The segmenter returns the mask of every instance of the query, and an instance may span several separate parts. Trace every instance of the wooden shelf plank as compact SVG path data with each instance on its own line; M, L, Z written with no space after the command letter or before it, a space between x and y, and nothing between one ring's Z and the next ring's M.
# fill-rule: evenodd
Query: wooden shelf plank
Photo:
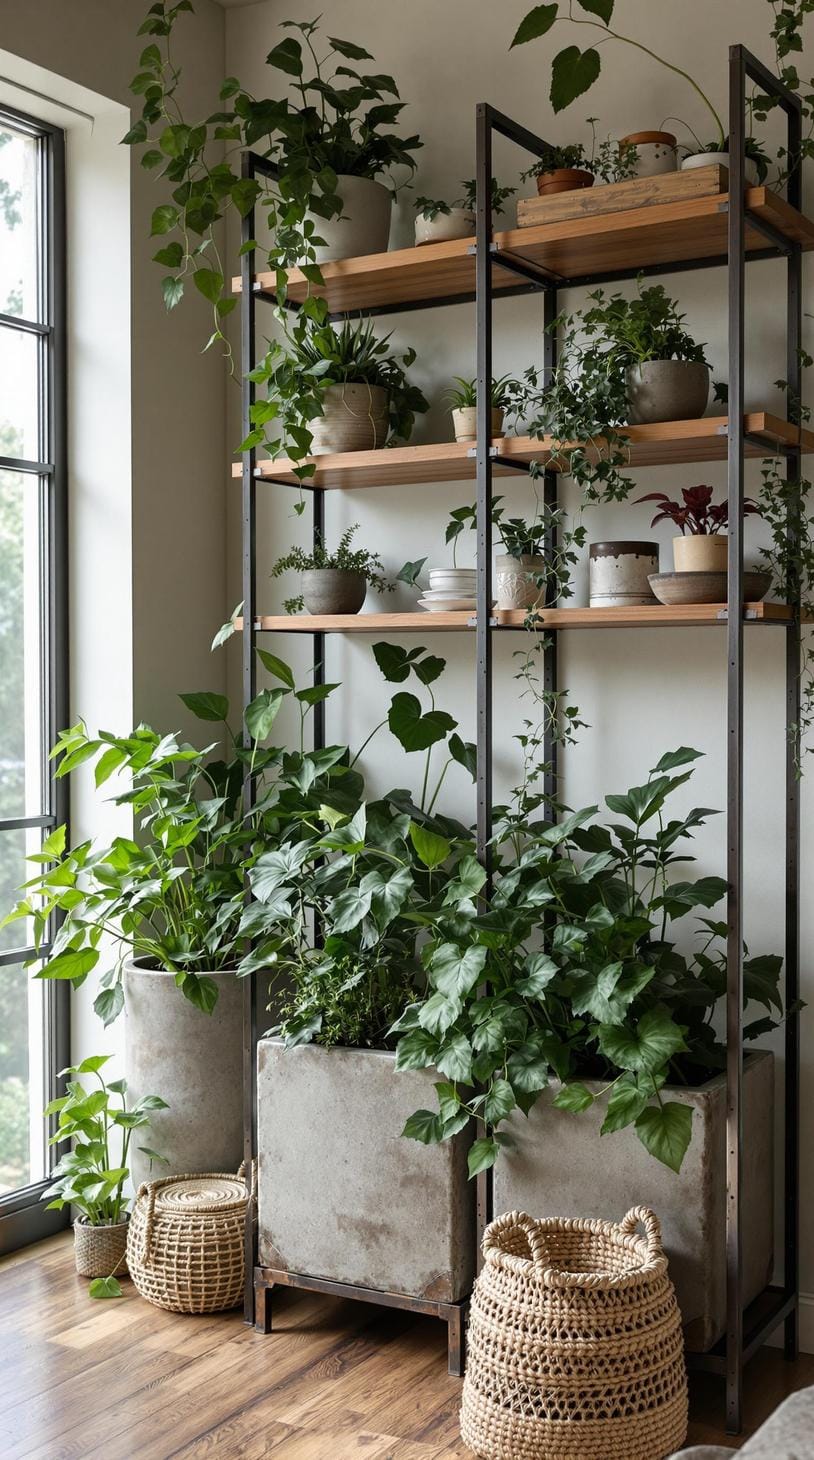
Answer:
M315 457L317 468L312 484L320 489L349 489L475 480L475 461L469 443L445 442ZM727 417L709 416L700 419L627 428L631 468L669 464L682 464L725 459L727 450ZM746 431L765 442L765 447L747 441L746 455L758 457L797 440L798 428L767 412L750 412L744 418ZM552 456L553 439L536 440L525 436L506 436L495 443L500 454L520 463L545 462ZM258 464L258 477L289 485L298 483L290 459L262 460ZM805 452L814 452L814 432L802 430L802 445ZM494 475L514 475L513 469L495 464ZM232 465L232 476L239 479L242 468L239 462Z
M507 250L564 281L628 274L637 269L726 256L728 194L660 204L594 217L573 219L498 232L494 237L498 250ZM470 298L474 291L474 259L469 238L331 262L322 266L325 287L311 290L325 295L332 312L378 309ZM805 249L814 248L814 223L765 187L747 189L746 208ZM289 272L289 298L300 302L310 289L299 269ZM518 277L495 265L494 286L498 291L517 287ZM767 239L747 222L746 252L765 250ZM273 295L276 281L273 271L256 274L256 284L265 294ZM236 293L241 289L239 276L231 282Z
M466 612L431 613L424 611L406 613L361 613L357 615L260 615L255 622L256 629L263 631L306 633L320 632L349 633L420 633L447 631L471 631L474 626L474 616ZM541 626L548 629L643 627L720 626L726 621L726 604L667 606L657 604L652 606L595 609L573 608L543 610L539 615ZM783 625L792 621L791 609L785 604L764 602L744 604L744 621ZM524 610L495 612L496 628L523 629L526 619ZM242 632L243 619L236 619L237 629Z

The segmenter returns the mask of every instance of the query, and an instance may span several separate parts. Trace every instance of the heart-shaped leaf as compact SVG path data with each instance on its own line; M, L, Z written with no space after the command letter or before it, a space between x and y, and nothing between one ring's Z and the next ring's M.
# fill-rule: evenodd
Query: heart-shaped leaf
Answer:
M557 3L538 4L529 11L520 24L511 43L510 48L528 42L545 34L550 30L557 18L558 8Z
M674 1102L669 1102L662 1105L650 1106L643 1110L636 1121L636 1131L642 1143L651 1155L677 1173L679 1173L692 1136L692 1110L690 1106Z
M412 843L419 858L423 864L431 869L441 864L449 856L451 849L449 841L420 824L410 821L409 833Z
M599 52L592 48L582 52L575 46L569 46L559 53L553 60L550 94L551 103L555 113L562 111L594 84L600 74L601 62Z
M446 738L447 733L456 728L457 723L446 711L432 710L422 713L420 702L411 694L402 691L393 697L388 717L389 727L404 749L409 752L425 750Z

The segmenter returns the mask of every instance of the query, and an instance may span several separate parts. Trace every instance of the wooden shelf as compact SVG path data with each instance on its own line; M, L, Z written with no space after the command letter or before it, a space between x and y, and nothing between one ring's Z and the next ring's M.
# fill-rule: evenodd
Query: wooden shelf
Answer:
M477 473L470 443L444 442L315 457L317 471L308 484L323 489L351 489L473 480ZM727 451L727 417L711 416L697 420L628 427L626 433L630 449L630 468L725 459ZM765 443L765 447L749 440L746 444L746 456L760 457L776 450L779 446L797 443L798 428L767 412L750 412L744 417L745 430ZM493 443L500 455L519 463L546 463L552 455L552 438L538 440L523 436L508 436ZM288 485L298 484L290 459L258 461L257 477ZM803 451L814 452L814 432L802 430ZM495 463L494 475L515 475L515 469ZM232 477L241 477L242 465L238 462L232 465Z
M555 281L564 283L630 274L644 268L726 257L728 195L719 195L498 232L493 236L497 249L513 253ZM464 301L474 294L474 259L470 238L330 262L322 266L325 287L310 292L324 294L333 313L424 305L430 303ZM753 215L805 249L814 248L814 223L764 187L747 189L746 206ZM289 299L300 302L310 290L300 270L289 271ZM518 288L518 276L496 265L492 274L496 291ZM766 250L766 236L750 225L747 216L746 253ZM269 271L254 276L261 293L274 297L275 275ZM232 280L234 292L240 292L240 277Z
M471 631L475 625L474 617L467 612L428 613L424 610L408 613L376 613L352 615L282 615L260 616L255 620L255 630L302 633L324 632L335 633L421 633L444 631ZM552 630L639 627L720 626L726 622L726 604L670 606L659 605L624 608L571 608L543 610L539 615L541 627ZM744 604L744 621L784 625L791 623L792 613L788 605L766 601ZM504 629L523 630L526 619L525 611L495 611L495 627ZM236 619L237 628L242 631L243 619Z

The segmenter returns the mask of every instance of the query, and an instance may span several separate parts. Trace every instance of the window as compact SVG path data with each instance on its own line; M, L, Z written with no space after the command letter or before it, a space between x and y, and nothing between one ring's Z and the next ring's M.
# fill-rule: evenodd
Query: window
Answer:
M67 723L67 525L65 411L65 310L64 133L0 105L0 918L14 905L16 889L27 875L25 857L37 851L50 828L67 820L66 791L51 775L48 753L58 729ZM67 989L35 980L23 964L32 951L26 922L16 922L0 931L0 1250L16 1247L64 1224L61 1213L46 1213L39 1199L52 1162L41 1109L56 1092L57 1071L69 1062Z

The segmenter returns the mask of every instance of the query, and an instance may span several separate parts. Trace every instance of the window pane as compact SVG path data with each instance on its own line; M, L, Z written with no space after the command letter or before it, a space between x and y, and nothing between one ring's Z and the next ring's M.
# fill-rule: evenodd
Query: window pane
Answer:
M0 455L34 461L39 460L37 353L39 348L38 337L7 326L0 326Z
M0 124L0 312L37 320L39 316L37 294L37 167L38 145L36 140L4 124Z
M36 874L38 864L27 862L27 857L39 852L43 834L40 828L29 828L0 831L0 920L5 917L21 897L20 889L23 883ZM0 953L31 947L34 932L28 919L14 922L0 930Z
M43 813L42 720L43 716L42 665L41 578L42 572L41 517L46 481L14 471L0 471L0 819Z
M43 1179L46 1174L46 1131L42 1113L46 1100L44 1004L43 984L32 979L31 974L20 965L0 966L0 1195Z

